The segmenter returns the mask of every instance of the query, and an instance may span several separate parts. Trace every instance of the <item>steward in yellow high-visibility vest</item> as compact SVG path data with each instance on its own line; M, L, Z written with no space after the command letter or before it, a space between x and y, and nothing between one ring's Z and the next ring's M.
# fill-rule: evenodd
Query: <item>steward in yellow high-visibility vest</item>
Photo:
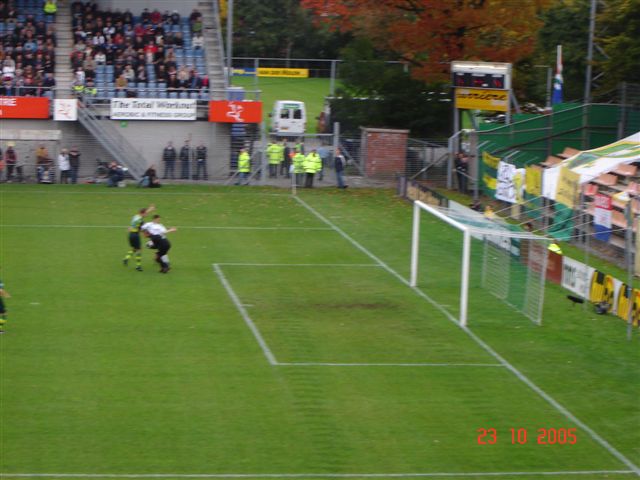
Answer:
M278 144L274 143L269 143L266 151L267 153L269 164L275 164L279 163L280 159L280 149Z
M269 177L272 178L277 177L277 173L278 167L282 158L282 150L280 145L276 143L270 143L268 146L266 151L268 159L269 167Z
M45 4L44 5L43 10L46 15L55 15L57 11L57 7L56 0L46 0Z
M305 173L305 188L313 188L313 183L314 175L322 169L322 162L320 157L314 148L305 158L303 165Z
M243 183L248 186L248 178L251 166L251 159L249 154L246 149L242 148L240 152L238 159L238 163L237 170L239 174L239 177L236 185Z
M301 174L305 172L304 165L305 160L305 156L300 151L296 151L296 152L293 157L293 159L294 173L299 174Z
M563 255L563 253L561 248L558 244L554 243L552 243L548 246L548 250L559 255Z
M292 158L293 172L295 179L295 184L298 186L302 186L303 182L304 173L305 173L304 167L305 157L303 153L299 150L295 150L295 152Z

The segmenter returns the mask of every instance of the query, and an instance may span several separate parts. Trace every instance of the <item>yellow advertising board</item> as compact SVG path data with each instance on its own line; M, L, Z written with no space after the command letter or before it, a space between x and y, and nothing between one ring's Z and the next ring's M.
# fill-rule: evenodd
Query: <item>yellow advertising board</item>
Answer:
M309 69L279 68L258 68L258 77L277 77L300 78L309 78Z
M556 195L556 202L562 203L573 210L579 190L580 174L573 171L566 167L562 167L560 173L557 186Z
M526 185L525 189L528 194L538 197L542 195L542 171L540 167L536 166L526 167L526 174L525 179Z
M496 190L497 186L497 179L485 173L483 176L483 181L487 188L494 190Z
M455 105L457 109L468 109L481 110L498 111L507 112L509 105L509 90L480 89L470 88L455 88Z
M500 162L500 158L492 155L487 152L482 152L482 158L484 163L491 168L497 170L499 162Z

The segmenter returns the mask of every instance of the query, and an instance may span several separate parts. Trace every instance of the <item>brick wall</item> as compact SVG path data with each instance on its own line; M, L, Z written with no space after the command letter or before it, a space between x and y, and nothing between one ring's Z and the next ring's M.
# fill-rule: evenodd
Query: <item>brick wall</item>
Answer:
M365 173L367 177L392 177L399 173L404 173L405 169L408 135L410 130L375 129L377 128L362 128L362 136L363 156L365 168Z

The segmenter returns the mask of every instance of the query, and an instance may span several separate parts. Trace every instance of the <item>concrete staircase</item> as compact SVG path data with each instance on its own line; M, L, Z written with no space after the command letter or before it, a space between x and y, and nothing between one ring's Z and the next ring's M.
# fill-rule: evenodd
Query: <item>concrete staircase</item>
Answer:
M73 72L70 65L70 57L73 47L72 22L71 24L70 0L58 0L58 9L55 22L57 41L55 59L56 63L55 67L56 93L56 98L72 98L71 85L73 81Z
M202 13L203 21L203 33L205 44L205 50L207 69L211 94L211 98L215 100L225 99L226 95L225 91L226 87L225 72L224 51L222 43L222 34L220 28L220 19L218 14L217 3L214 8L214 3L218 0L200 0L198 3L198 10Z

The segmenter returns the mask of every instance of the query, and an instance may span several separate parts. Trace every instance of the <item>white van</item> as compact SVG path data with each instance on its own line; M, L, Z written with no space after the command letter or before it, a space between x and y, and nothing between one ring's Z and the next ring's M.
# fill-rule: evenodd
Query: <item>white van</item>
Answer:
M306 129L306 112L305 103L300 101L281 100L274 102L274 107L271 116L271 132L282 135L301 135L305 133Z

